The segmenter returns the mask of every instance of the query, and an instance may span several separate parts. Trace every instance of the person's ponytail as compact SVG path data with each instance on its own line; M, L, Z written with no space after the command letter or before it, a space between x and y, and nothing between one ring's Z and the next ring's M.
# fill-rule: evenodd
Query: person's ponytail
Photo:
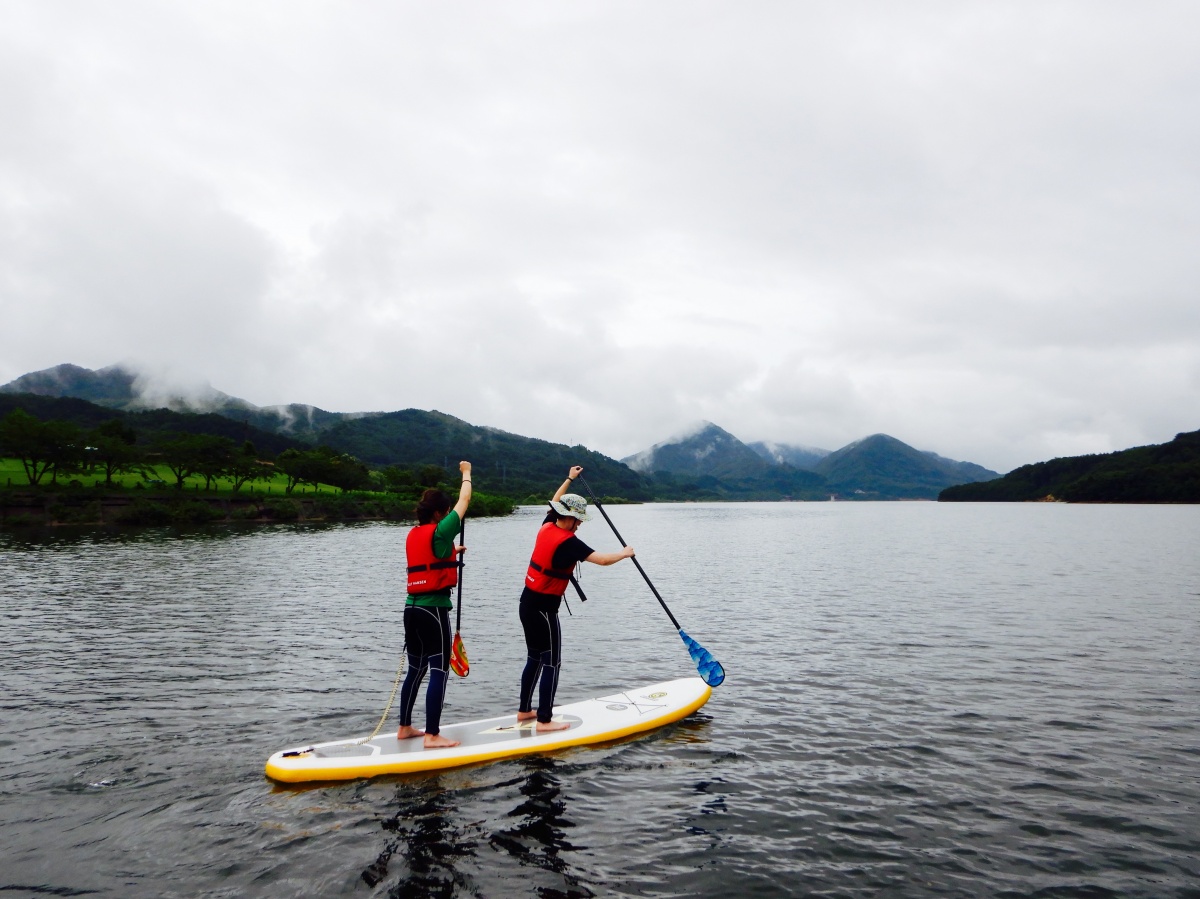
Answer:
M451 504L449 497L441 490L436 488L430 488L425 490L414 510L419 524L423 525L433 523L436 514L440 512L444 514L450 510Z

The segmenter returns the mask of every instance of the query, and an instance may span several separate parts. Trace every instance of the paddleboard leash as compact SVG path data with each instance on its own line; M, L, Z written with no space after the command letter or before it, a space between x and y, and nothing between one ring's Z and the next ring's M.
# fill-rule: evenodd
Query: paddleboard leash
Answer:
M369 736L361 740L357 741L354 745L363 745L378 735L388 718L398 690L404 672L406 657L406 650L402 650L400 664L398 668L391 692L385 708L375 728Z

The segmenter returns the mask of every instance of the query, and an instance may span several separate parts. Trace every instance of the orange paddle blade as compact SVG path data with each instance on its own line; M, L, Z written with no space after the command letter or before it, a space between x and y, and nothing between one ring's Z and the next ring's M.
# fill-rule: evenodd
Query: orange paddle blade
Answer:
M455 674L461 677L467 677L469 673L469 663L467 654L462 640L460 634L456 631L452 643L452 650L450 660L450 665Z

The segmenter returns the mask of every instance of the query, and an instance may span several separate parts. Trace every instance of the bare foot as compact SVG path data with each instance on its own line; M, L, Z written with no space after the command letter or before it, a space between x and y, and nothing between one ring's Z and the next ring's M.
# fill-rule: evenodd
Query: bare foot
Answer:
M424 737L424 748L428 749L433 748L450 748L460 745L460 741L451 740L442 736L427 733Z
M544 723L539 721L536 726L537 733L543 733L566 730L570 727L569 723L562 721L552 721L548 723Z
M517 721L524 721L536 718L536 711L521 712L519 711L516 716Z
M416 729L411 726L400 726L397 732L397 739L402 740L426 735L424 731Z

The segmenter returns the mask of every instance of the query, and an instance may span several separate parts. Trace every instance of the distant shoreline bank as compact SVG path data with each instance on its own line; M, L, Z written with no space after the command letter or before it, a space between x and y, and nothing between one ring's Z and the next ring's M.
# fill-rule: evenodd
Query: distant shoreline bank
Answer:
M74 488L46 489L20 487L0 489L0 530L68 526L150 526L236 523L271 524L284 522L385 521L414 521L413 499L389 494L367 493L327 494L272 494L261 492L215 495L194 490L102 490L95 488ZM485 502L473 504L470 517L494 517L512 514L517 503L502 497L490 497Z

